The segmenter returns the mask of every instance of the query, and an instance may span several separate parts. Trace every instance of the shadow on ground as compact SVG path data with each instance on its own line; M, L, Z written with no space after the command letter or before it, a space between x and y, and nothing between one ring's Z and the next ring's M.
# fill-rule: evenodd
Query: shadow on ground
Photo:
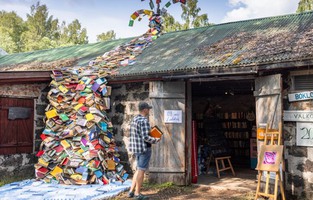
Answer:
M172 184L168 183L160 184L156 185L150 184L145 184L142 193L150 197L148 198L154 200L164 200L168 199L175 200L187 199L208 200L206 199L215 200L250 200L254 199L254 193L256 189L256 170L236 170L236 176L232 176L232 173L225 172L221 174L221 178L217 178L216 174L212 173L201 175L198 178L198 183L190 186L176 186ZM126 192L113 199L116 200L127 199L127 192Z

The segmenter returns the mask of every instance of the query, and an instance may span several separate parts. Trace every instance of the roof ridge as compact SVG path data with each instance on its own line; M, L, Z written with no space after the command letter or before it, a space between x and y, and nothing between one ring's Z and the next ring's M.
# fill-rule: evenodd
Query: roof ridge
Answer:
M170 32L164 33L164 35L167 34L171 34L179 32L188 31L199 29L211 28L214 27L226 25L230 24L234 24L253 21L258 21L270 19L280 18L284 18L294 16L306 15L313 14L313 9L312 11L308 11L300 13L293 13L282 15L273 16L265 17L256 18L243 20L227 22L216 24L214 24L206 26L189 29L181 30Z

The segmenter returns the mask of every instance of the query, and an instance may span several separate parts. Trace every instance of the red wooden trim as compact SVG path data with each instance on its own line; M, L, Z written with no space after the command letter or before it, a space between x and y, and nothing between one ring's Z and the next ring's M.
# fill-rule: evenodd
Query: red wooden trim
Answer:
M40 82L47 82L51 81L51 76L50 78L51 71L10 71L8 72L0 72L0 84L15 83L21 83Z
M0 144L0 148L16 147L33 147L33 144L25 144L21 145L23 144L19 145L21 144L14 145L10 145L2 144L1 146Z

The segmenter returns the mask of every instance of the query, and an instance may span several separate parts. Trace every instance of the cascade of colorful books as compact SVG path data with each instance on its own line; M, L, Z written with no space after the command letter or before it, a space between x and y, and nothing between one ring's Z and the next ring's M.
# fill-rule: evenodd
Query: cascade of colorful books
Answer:
M129 26L133 27L135 19L138 19L138 21L141 21L143 17L149 17L149 28L151 28L147 31L154 36L161 34L162 30L162 16L164 16L167 12L167 8L168 8L173 4L179 3L186 4L186 0L169 0L161 10L160 7L161 0L156 0L156 7L155 5L153 1L154 0L149 0L149 5L151 10L143 9L138 10L133 13L130 17ZM155 10L155 11L152 10L156 9ZM145 0L140 0L143 1Z
M112 179L124 181L128 176L120 162L117 148L114 141L112 131L112 124L105 111L110 108L110 99L111 87L107 86L107 81L96 67L81 68L73 68L68 68L58 71L53 71L52 80L50 84L51 89L48 94L48 98L50 103L46 109L46 127L40 137L43 141L43 147L37 154L40 158L35 166L37 178L41 178L48 182L55 182L67 184L81 184L94 183L101 180L104 184L109 183L109 179Z
M136 61L136 57L158 37L162 30L162 21L160 15L159 5L161 1L157 0L157 15L153 11L141 10L131 15L134 21L141 13L150 16L149 29L146 33L139 37L104 54L89 62L89 65L84 67L65 67L59 70L54 70L51 76L52 80L50 84L51 89L48 94L49 105L46 107L45 128L40 136L42 140L40 150L37 154L39 162L35 164L35 171L37 179L42 179L46 182L50 183L73 184L88 184L99 183L108 184L110 180L117 181L124 181L129 177L120 161L118 151L115 143L112 123L107 114L107 110L110 109L110 100L111 88L108 84L107 77L112 74L117 74L116 69L122 66L133 65ZM173 0L173 3L181 2L185 4L185 1ZM168 7L172 4L169 2L164 6ZM149 5L154 7L152 0ZM165 8L161 11L165 13Z
M108 84L106 77L115 72L115 68L134 64L136 56L140 54L152 41L152 35L147 33L142 36L135 39L108 52L94 60L90 61L89 66L83 67L69 67L53 71L52 78L48 95L49 104L46 109L45 128L40 136L43 142L37 155L39 157L38 161L35 165L36 177L50 183L73 184L87 184L100 183L107 184L111 180L120 181L124 181L129 177L120 161L118 151L115 143L112 123L107 114L107 110L110 109L110 100L111 88Z

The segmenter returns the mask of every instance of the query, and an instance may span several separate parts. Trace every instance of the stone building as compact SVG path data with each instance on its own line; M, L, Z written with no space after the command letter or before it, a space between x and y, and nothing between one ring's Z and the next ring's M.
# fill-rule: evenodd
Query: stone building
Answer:
M137 106L139 101L149 101L153 106L150 121L152 125L157 125L165 132L161 142L153 147L154 151L150 166L150 180L158 182L170 181L181 185L190 184L192 177L192 121L196 121L199 134L197 139L199 143L206 143L207 133L202 131L203 118L207 109L212 108L221 119L230 123L221 124L224 128L233 129L224 132L233 152L234 165L239 169L252 166L251 148L253 139L262 142L252 132L263 123L269 124L271 129L277 129L281 122L283 126L284 159L283 180L289 199L313 199L313 194L311 190L313 182L313 146L311 133L312 127L313 72L312 68L313 58L313 12L241 21L164 34L156 40L137 57L134 65L119 68L118 73L109 77L109 82L112 87L112 107L110 113L115 129L114 133L121 150L122 158L126 165L132 160L126 150L129 131L128 127L131 117L138 113ZM33 155L40 147L39 135L43 127L42 117L46 103L45 98L50 78L49 70L59 66L86 65L90 59L94 58L113 48L130 40L125 39L114 41L19 54L0 56L0 77L1 99L34 99L34 123L32 133L33 149L13 154L0 156L0 170L11 172L26 169L30 170L35 159ZM5 140L0 139L0 149L6 149ZM254 113L256 117L248 120L247 113ZM170 114L176 115L176 121L168 118ZM0 115L1 124L6 116Z

